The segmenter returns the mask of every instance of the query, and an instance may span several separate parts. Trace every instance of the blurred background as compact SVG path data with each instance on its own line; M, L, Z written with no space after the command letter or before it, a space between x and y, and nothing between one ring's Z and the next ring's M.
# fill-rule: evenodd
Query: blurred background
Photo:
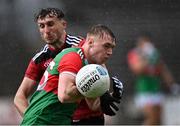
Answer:
M142 31L150 32L153 37L155 45L159 50L164 60L173 74L177 82L180 82L180 55L178 54L180 47L180 23L180 0L102 0L95 0L97 1L89 0L31 0L27 1L23 0L1 0L0 3L0 62L0 81L1 79L0 88L0 124L18 124L21 119L18 114L13 105L13 98L23 78L23 76L29 61L34 55L44 44L40 37L37 27L34 21L34 15L39 9L47 7L56 7L62 9L65 13L68 24L67 32L68 34L85 36L85 34L90 26L100 23L109 26L114 32L117 38L117 46L114 50L114 54L108 62L107 64L110 74L114 75L115 74L123 81L125 90L124 96L120 105L120 110L114 118L106 117L106 124L141 124L141 116L136 108L134 107L133 98L134 91L133 90L134 85L133 84L134 75L129 71L127 63L127 53L135 44L133 40L136 34ZM180 96L171 96L165 88L163 88L166 95L163 107L164 110L163 115L163 124L180 124L179 116L180 118Z

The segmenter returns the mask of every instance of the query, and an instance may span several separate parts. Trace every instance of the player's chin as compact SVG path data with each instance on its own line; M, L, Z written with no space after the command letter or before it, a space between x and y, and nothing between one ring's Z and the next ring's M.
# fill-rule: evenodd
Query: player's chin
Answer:
M104 58L102 59L98 61L97 60L97 64L101 64L99 65L104 64L105 64L109 58Z
M109 58L110 57L104 57L103 62L106 62Z
M52 45L56 43L56 41L54 40L47 40L47 42L46 40L47 44L52 44Z

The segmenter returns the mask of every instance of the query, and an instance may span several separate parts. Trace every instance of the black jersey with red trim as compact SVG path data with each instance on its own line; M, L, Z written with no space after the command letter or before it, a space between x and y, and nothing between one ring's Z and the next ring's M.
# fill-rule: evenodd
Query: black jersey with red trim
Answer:
M70 35L66 35L65 42L61 49L57 50L54 49L49 47L47 44L43 47L41 51L36 54L31 60L29 64L27 70L26 68L25 76L33 80L38 81L40 80L43 75L44 72L49 64L55 56L65 48L68 48L74 46L78 46L79 44L82 40L82 38L80 37L78 37Z

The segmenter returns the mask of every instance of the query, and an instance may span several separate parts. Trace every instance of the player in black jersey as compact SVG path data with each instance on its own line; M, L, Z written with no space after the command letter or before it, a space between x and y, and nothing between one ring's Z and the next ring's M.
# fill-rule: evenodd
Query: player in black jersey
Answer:
M68 35L65 30L67 25L67 23L64 18L64 13L60 10L56 8L47 8L45 9L41 9L39 13L35 16L35 22L37 23L38 27L40 33L42 38L46 44L39 53L36 54L31 60L29 64L25 73L25 75L21 84L16 94L14 99L14 103L17 109L22 116L27 108L29 104L28 102L28 98L33 91L34 87L36 87L37 82L40 80L44 72L52 59L60 52L65 48L67 48L73 46L78 46L78 45L82 39L80 37L76 37L71 35Z

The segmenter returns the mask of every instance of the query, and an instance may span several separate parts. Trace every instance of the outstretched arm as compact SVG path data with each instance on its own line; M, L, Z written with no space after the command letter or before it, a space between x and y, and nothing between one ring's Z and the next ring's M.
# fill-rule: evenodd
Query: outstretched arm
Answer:
M170 92L174 95L176 95L180 93L180 86L175 80L173 76L169 70L165 63L161 63L161 77L162 77L164 81L167 85L170 90Z
M164 81L168 86L169 88L173 83L174 85L175 81L171 73L165 63L161 62L161 77L162 77Z

